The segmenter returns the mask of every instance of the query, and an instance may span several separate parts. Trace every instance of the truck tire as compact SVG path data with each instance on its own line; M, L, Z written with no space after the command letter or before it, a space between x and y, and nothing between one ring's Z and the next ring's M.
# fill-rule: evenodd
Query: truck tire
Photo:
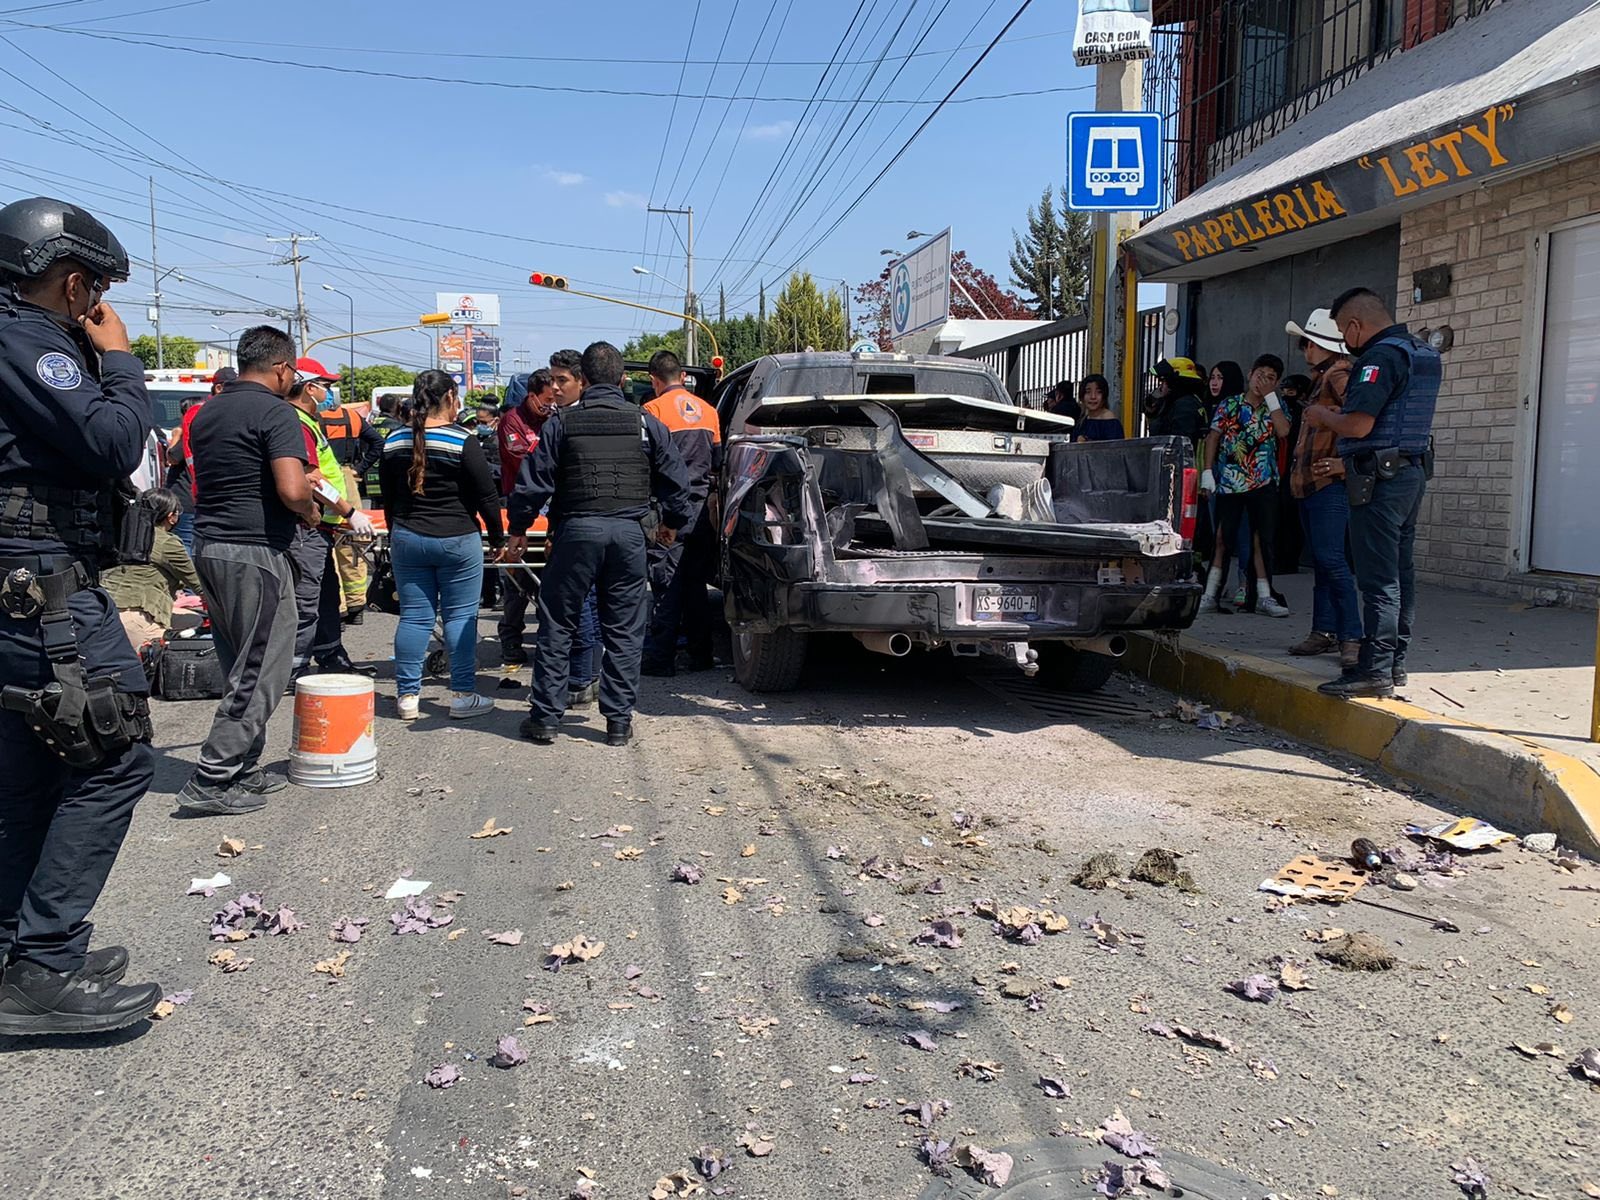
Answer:
M1040 671L1037 679L1041 685L1052 690L1073 693L1090 693L1100 690L1109 680L1114 672L1116 660L1109 656L1077 649L1063 643L1045 643L1038 646Z
M806 634L787 629L779 629L771 632L734 631L732 639L735 676L741 685L754 693L791 691L798 683L805 663L807 647Z

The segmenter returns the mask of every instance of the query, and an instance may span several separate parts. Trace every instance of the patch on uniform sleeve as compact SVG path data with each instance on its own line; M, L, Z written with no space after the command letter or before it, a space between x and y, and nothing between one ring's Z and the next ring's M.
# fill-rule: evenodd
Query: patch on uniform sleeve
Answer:
M1374 383L1379 379L1380 369L1377 365L1369 365L1362 368L1359 378L1359 382L1365 384Z
M40 357L36 365L36 373L45 384L60 390L72 390L81 385L83 377L79 364L69 356L60 352L50 352Z

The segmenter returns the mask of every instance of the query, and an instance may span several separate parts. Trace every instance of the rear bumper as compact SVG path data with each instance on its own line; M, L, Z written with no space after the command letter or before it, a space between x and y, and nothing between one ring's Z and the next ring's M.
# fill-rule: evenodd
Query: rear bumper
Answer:
M1092 638L1119 631L1178 630L1189 628L1196 616L1203 586L1196 582L1156 585L1108 586L1086 583L1022 585L1020 589L1037 597L1036 616L1025 619L1017 615L981 614L974 611L974 585L961 583L860 586L805 583L777 590L774 619L745 625L755 629L787 628L802 632L902 632L924 641L1028 641Z

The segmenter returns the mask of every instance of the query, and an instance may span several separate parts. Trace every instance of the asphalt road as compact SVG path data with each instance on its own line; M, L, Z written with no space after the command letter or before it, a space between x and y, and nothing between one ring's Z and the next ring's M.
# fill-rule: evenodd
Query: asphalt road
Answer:
M1369 907L1276 906L1256 886L1299 852L1343 853L1357 833L1395 844L1403 824L1447 815L1375 776L1251 727L1205 730L1165 716L1173 700L1120 679L1101 698L1058 705L998 667L963 673L947 662L888 662L848 649L819 656L803 692L763 702L719 672L646 683L636 744L608 750L593 712L549 750L517 741L523 693L495 691L501 709L482 722L450 723L436 702L409 728L393 720L392 689L380 683L380 782L341 791L284 790L264 812L237 819L175 820L171 804L211 718L207 703L159 706L160 769L97 912L98 940L133 946L133 980L153 977L192 1000L115 1042L0 1042L0 1194L10 1198L567 1197L585 1169L602 1199L639 1198L709 1144L731 1161L706 1189L744 1198L971 1196L986 1190L960 1170L945 1184L918 1157L924 1131L900 1108L948 1099L936 1139L1011 1151L1017 1163L1006 1196L1090 1197L1084 1171L1126 1157L1083 1137L1120 1108L1191 1196L1457 1197L1451 1165L1475 1158L1495 1195L1579 1196L1600 1181L1600 1094L1567 1069L1580 1050L1600 1043L1600 893L1561 890L1600 880L1514 846L1472 857L1460 877L1362 894L1455 921L1460 934ZM210 915L245 889L294 909L307 928L229 946L254 963L233 974L208 965ZM1148 847L1179 850L1200 891L1131 882L1092 892L1068 882L1089 855L1109 851L1125 874ZM1387 973L1345 973L1318 961L1305 933L1333 926L1373 932L1401 961ZM454 893L451 924L420 934L391 934L389 884L407 875ZM1028 945L998 936L974 901L1053 909L1069 926ZM1284 958L1303 965L1312 988L1253 1003L1222 989ZM545 971L546 948L579 935L606 943L598 957ZM348 640L356 656L385 661L391 619L376 615ZM1231 1052L1143 1031L1154 1022L1229 1039ZM223 870L234 882L212 899L184 896L190 879ZM336 918L369 918L363 939L343 948L328 939ZM960 932L952 949L913 941L941 915ZM486 1060L514 1033L528 1062L499 1070ZM290 704L273 722L273 758L288 751ZM313 970L340 948L352 951L340 979ZM1563 1056L1523 1057L1510 1043L1558 1043ZM435 1090L423 1078L448 1064L460 1082ZM225 834L247 843L239 858L214 856ZM525 1027L526 1003L547 1006L554 1019ZM671 881L678 862L704 872L698 884ZM1072 1095L1051 1099L1037 1084L1056 1077ZM489 819L510 833L471 840ZM931 1051L901 1042L925 1032Z

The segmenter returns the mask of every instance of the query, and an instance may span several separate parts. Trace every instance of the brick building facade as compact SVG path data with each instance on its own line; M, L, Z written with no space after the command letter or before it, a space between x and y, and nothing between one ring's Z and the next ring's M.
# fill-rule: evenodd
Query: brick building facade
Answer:
M1455 342L1443 355L1444 381L1435 422L1438 462L1424 505L1417 546L1419 579L1537 601L1595 605L1600 579L1559 572L1535 572L1528 556L1534 515L1531 482L1537 468L1538 362L1544 318L1540 282L1547 263L1549 233L1567 223L1600 216L1600 153L1591 153L1547 169L1467 192L1405 215L1401 222L1397 318L1417 330L1451 328ZM1442 299L1414 302L1411 281L1418 270L1448 265L1452 275L1450 294Z

